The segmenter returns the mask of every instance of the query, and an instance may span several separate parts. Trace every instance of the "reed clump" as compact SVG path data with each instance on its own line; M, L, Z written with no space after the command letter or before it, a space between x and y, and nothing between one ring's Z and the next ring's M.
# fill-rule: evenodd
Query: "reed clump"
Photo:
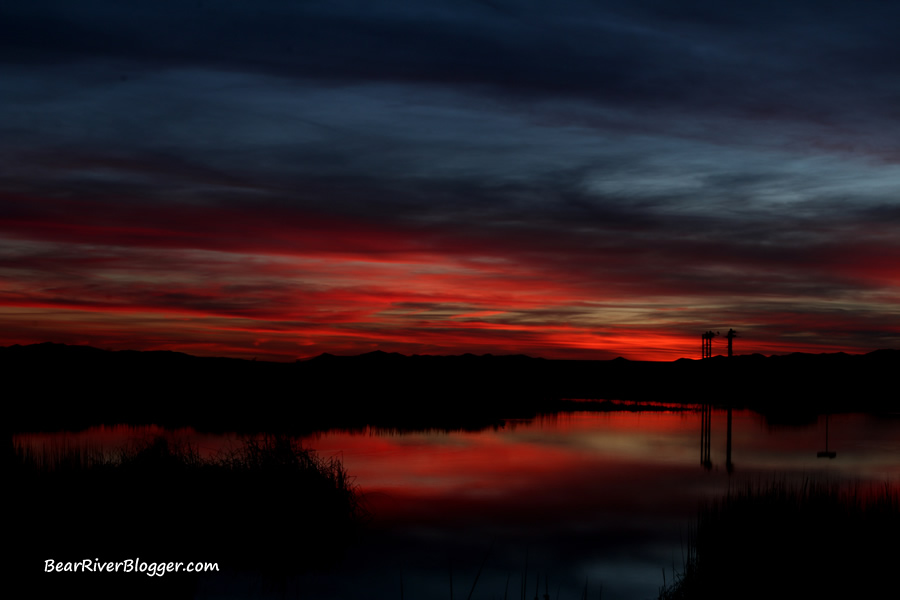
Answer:
M874 485L817 481L808 479L800 483L781 481L750 483L731 490L720 500L704 504L699 511L696 526L690 537L680 572L674 568L674 582L659 589L659 600L689 600L719 598L832 598L883 597L889 590L895 593L899 584L896 568L900 555L896 541L900 535L900 485L890 482Z
M40 573L44 560L123 559L138 557L147 561L216 561L224 570L285 576L322 568L339 560L367 516L358 490L338 459L323 459L288 436L252 437L230 452L203 459L194 448L160 436L111 453L77 448L37 452L9 443L7 455L11 462L12 537L21 553L22 568L42 582L53 578ZM183 586L188 576L177 577Z

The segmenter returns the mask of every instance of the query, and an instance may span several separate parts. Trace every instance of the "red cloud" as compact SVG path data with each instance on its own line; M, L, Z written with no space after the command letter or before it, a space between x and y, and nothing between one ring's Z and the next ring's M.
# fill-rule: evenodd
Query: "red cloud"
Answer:
M323 352L354 353L378 348L409 353L525 353L550 357L668 359L698 356L698 335L707 329L734 327L743 333L736 345L738 352L859 351L896 343L900 329L883 318L897 312L898 246L837 240L813 244L780 257L753 245L607 236L601 240L557 226L426 224L400 218L366 218L297 210L284 206L246 207L17 197L15 207L0 215L0 230L8 240L0 245L4 343L56 340L115 347L182 349L196 353L293 359Z

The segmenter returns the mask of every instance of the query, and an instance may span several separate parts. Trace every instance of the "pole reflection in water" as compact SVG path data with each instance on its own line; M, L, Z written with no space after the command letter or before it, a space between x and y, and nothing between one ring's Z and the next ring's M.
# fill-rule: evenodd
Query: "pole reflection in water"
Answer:
M712 404L704 404L700 407L701 419L701 436L700 440L701 448L701 457L700 464L707 470L711 470L714 465L712 461L711 454L712 408ZM733 437L732 433L733 427L733 409L729 406L726 410L726 458L725 460L726 470L729 474L733 473L734 469L732 458Z
M727 421L726 454L726 469L729 474L733 473L732 452L732 431L733 413L732 408L730 405L727 409ZM730 346L729 348L729 356L730 354Z
M706 404L695 409L646 412L570 413L507 423L501 427L479 431L389 431L372 428L354 431L333 431L303 438L302 443L326 459L337 456L362 493L373 516L366 537L349 551L345 561L333 572L303 576L303 596L331 600L359 597L396 600L401 571L406 595L425 598L448 597L448 564L452 563L454 586L470 587L480 571L475 597L503 597L510 575L509 597L520 596L519 582L527 577L530 598L538 572L552 590L559 586L559 598L581 598L586 580L594 598L602 584L604 600L654 597L661 583L660 567L680 561L681 543L702 499L719 498L735 477L761 482L774 477L799 480L816 474L866 481L900 480L900 422L861 415L835 415L842 461L818 461L813 451L821 447L821 431L814 425L772 426L762 416L745 410L717 410ZM158 428L105 429L63 433L66 444L109 444L113 438L159 434ZM182 429L176 435L200 444L206 453L235 444L234 434L217 438ZM16 435L13 442L30 445L59 444L51 434ZM713 421L727 431L723 457L711 443ZM701 469L696 469L697 423L701 428ZM733 458L740 460L740 469L728 476ZM227 590L209 589L208 598ZM489 547L490 554L479 572Z
M827 458L832 459L836 457L836 452L832 451L829 451L828 447L829 429L829 415L826 414L825 419L825 450L817 452L817 458Z
M711 422L712 414L712 408L711 404L703 404L701 408L701 457L700 462L703 467L707 469L712 469L712 463L710 453Z

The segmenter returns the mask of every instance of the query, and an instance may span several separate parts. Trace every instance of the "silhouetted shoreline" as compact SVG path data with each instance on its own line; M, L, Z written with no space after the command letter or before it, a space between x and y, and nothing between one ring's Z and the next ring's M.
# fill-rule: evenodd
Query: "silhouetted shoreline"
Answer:
M354 542L368 516L358 490L337 458L323 459L286 436L266 436L248 439L231 451L204 460L190 446L174 444L163 437L152 438L110 455L79 448L44 449L40 452L7 441L7 482L13 492L9 531L16 545L11 573L15 578L13 589L28 589L32 597L193 598L202 579L223 575L250 574L272 585L293 574L323 569L340 562L346 549ZM216 565L209 573L139 570L138 558L145 566L203 563ZM94 564L109 565L119 561L119 567L98 570ZM48 571L48 561L59 567Z
M537 414L589 408L564 400L572 398L609 399L694 404L704 403L749 408L788 422L830 412L895 412L900 410L893 379L900 370L900 350L878 350L864 355L828 354L751 355L670 362L551 360L518 355L408 356L378 352L346 357L324 354L309 361L286 363L202 357L167 351L107 351L91 347L46 343L0 348L0 358L12 395L7 409L11 431L77 429L103 423L152 423L169 426L192 426L209 430L309 432L328 428L357 426L483 428L510 418L528 418Z
M682 564L670 572L669 584L660 589L658 600L672 600L790 598L844 599L889 597L896 588L896 564L899 555L892 543L900 532L900 490L896 483L886 482L869 486L813 479L797 484L776 480L736 487L719 500L703 503L689 536Z

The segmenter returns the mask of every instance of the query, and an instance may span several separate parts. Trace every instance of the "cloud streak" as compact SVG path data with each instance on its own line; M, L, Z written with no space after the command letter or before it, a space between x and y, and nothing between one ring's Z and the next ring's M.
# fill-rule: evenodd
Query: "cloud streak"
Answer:
M889 26L900 14L889 3L793 3L724 8L717 3L566 3L551 10L540 3L294 3L46 2L4 8L0 34L0 275L5 343L79 339L119 347L179 347L210 353L290 359L323 351L524 352L546 356L673 358L696 355L696 335L711 327L740 329L743 351L863 351L900 344L900 152L893 133L900 93L892 69L900 49Z

